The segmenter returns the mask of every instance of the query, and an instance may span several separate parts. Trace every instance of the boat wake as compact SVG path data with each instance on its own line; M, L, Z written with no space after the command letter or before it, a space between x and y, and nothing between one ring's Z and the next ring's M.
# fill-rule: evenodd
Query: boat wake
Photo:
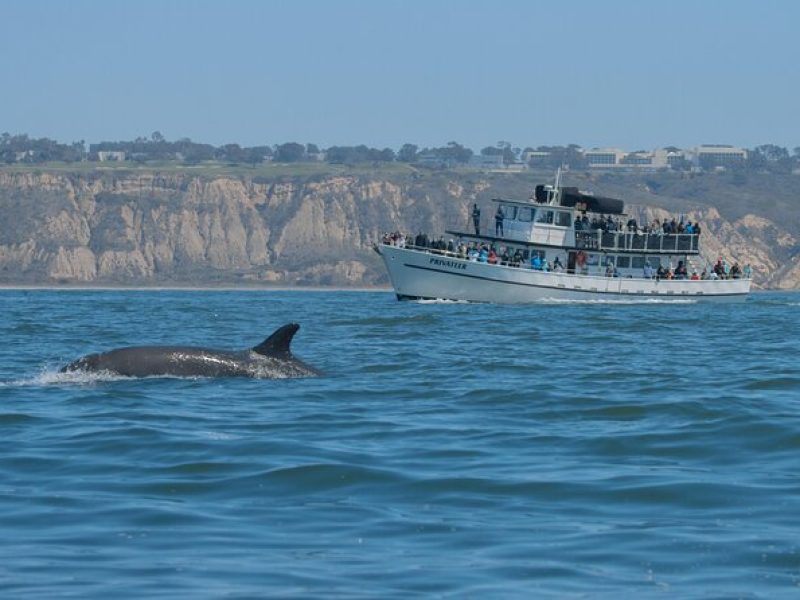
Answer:
M576 304L603 305L607 304L620 305L682 304L696 304L699 302L693 299L677 298L673 299L659 298L625 299L607 299L603 298L599 299L574 299L552 298L543 298L536 303L547 304Z
M470 304L470 302L466 300L435 299L420 299L416 300L411 301L419 304Z

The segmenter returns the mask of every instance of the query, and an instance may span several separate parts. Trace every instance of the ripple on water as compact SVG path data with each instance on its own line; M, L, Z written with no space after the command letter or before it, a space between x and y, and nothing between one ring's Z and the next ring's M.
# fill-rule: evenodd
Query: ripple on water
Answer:
M442 303L398 303L388 294L245 292L25 292L0 292L0 424L4 438L0 475L4 549L0 578L9 597L211 597L550 597L649 597L669 592L678 597L790 597L797 591L797 455L800 448L800 377L794 360L800 347L800 306L793 294L759 294L744 305L559 303L517 307ZM292 349L327 376L288 381L133 378L56 372L66 357L131 343L182 343L245 348L258 332L292 321L302 322Z

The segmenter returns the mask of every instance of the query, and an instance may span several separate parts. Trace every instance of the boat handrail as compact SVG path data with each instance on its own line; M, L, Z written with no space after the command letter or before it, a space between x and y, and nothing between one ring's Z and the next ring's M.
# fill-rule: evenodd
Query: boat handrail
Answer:
M645 253L659 253L663 254L676 253L688 253L695 254L699 253L699 235L682 233L677 234L659 233L644 233L628 231L606 231L598 229L586 231L575 231L575 242L577 248L587 250L616 251L631 251Z
M499 256L497 263L485 263L481 261L474 261L457 252L452 252L448 250L408 244L399 244L388 241L382 241L381 244L383 245L418 251L451 259L467 262L476 262L504 268L532 270L527 261L521 263L517 266L509 264L504 265L499 262ZM548 273L572 277L613 277L604 272L602 267L598 266L598 273L578 272L571 273L566 269L560 271L545 271ZM681 279L671 279L661 278L660 281L722 281L742 279L752 279L752 274L743 273L739 278L701 279L694 280L689 278ZM658 277L630 276L613 275L614 279L649 280L659 279Z

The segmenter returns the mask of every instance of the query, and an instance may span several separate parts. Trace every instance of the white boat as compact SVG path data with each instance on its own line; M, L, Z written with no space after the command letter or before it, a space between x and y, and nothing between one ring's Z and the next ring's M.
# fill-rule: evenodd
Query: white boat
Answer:
M624 225L619 219L625 216L622 201L558 186L558 175L555 186L537 186L535 193L529 201L493 199L499 208L492 235L481 234L478 221L473 232L447 230L452 239L449 244L389 235L374 248L382 257L398 299L435 299L489 303L518 304L548 301L640 301L644 300L695 301L740 301L746 298L751 286L749 267L742 270L737 265L724 271L700 266L699 233L673 233L643 228L629 219Z

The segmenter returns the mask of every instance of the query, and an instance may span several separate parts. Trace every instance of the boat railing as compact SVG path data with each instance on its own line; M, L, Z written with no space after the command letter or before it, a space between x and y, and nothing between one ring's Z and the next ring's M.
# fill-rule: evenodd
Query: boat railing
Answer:
M699 234L674 234L625 232L610 232L599 230L592 231L575 231L576 245L579 249L611 251L633 251L645 253L699 253Z
M402 243L398 243L383 241L382 245L392 246L469 262L483 262L471 259L462 253L449 251L445 249ZM643 276L639 277L628 275L620 277L619 275L609 275L605 267L598 266L596 272L590 273L588 269L571 271L566 269L561 271L549 271L562 275L582 277L589 276L609 277L629 279L660 279L655 274L651 277L647 277ZM498 262L494 263L487 263L493 265L513 268L532 269L527 260L502 263L498 257ZM720 281L738 279L752 279L752 275L745 272L737 277L724 277L716 279L701 279L696 281L706 281L715 280ZM695 281L691 279L681 279L681 281Z

